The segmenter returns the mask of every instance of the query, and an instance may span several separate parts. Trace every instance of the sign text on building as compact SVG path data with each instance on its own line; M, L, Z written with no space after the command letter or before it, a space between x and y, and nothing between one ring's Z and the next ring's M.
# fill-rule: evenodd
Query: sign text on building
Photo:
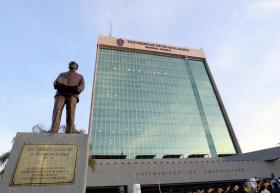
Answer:
M176 50L179 51L189 51L189 49L185 48L178 47L166 45L160 44L150 43L137 41L131 40L127 40L127 43L136 45L140 45L145 46L145 48L157 50L168 51Z

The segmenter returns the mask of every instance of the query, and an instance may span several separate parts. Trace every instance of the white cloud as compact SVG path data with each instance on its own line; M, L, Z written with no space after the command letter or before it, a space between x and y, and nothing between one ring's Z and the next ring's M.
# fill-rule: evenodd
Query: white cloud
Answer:
M280 142L279 118L280 110L280 90L278 89L280 81L280 36L278 32L280 30L279 26L280 6L280 1L267 0L269 1L252 1L244 7L243 11L236 16L233 28L229 28L218 44L219 48L213 58L213 69L216 74L215 76L221 92L237 137L244 152L273 147Z
M248 117L246 121L243 125L243 130L242 135L239 136L241 146L243 151L246 152L271 147L275 147L280 141L280 121L279 117L280 113L280 99L276 99L278 100L268 102L268 103L255 109L255 112L251 113Z
M266 18L270 18L276 15L279 15L280 13L280 1L278 0L252 0L250 1L249 2L249 7L248 11L251 16L258 18L262 17L268 19Z
M279 40L275 39L274 44L276 46L269 50L265 50L266 53L264 53L265 55L264 61L260 65L260 73L259 71L260 76L258 81L257 84L257 92L260 93L270 91L277 92L277 90L279 95L279 93L278 89L276 89L279 85L280 77L279 79L280 71L280 54L279 56L280 50L280 37Z
M280 65L279 67L280 59L279 53L280 51L280 41L276 39L275 42L274 47L270 49L264 50L262 59L260 60L257 59L253 61L258 69L254 75L255 77L255 81L250 88L247 88L249 94L247 96L243 94L243 98L239 101L238 107L239 107L235 113L239 112L242 116L236 116L236 118L243 116L248 118L240 118L241 120L238 124L240 136L239 135L241 146L243 147L244 151L248 151L266 148L275 146L276 144L280 142L280 132L279 127L280 123L279 119L280 109L280 98L279 100L280 92L278 88L280 80L279 73L280 75Z
M11 130L8 129L10 128L4 128L2 126L0 130L2 131L1 134L0 152L0 156L1 155L6 152L10 150L12 146L12 139L16 136L16 132Z

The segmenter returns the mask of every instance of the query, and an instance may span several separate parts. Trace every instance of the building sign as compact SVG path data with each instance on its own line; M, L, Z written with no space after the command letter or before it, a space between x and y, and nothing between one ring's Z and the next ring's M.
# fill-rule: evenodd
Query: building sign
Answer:
M202 170L196 171L198 170L191 169L193 170L167 170L160 170L154 171L148 170L150 171L140 171L136 172L136 176L138 177L145 176L167 176L184 175L184 176L191 175L201 175ZM214 174L218 175L220 174L231 173L229 174L237 173L239 174L244 173L245 169L243 168L236 168L214 169L208 168L210 169L204 170L204 175L207 174L214 175Z
M138 41L126 39L109 37L107 36L99 36L98 39L98 44L100 48L109 47L117 47L126 50L136 50L143 51L156 52L164 54L180 56L186 56L198 58L206 58L206 57L203 50L201 49L196 49L167 45L156 43Z
M189 51L189 49L185 48L178 47L166 45L160 44L151 43L136 41L131 40L127 40L127 43L130 44L145 46L145 48L149 49L165 51L170 51L174 50L179 51Z
M76 159L77 159L78 146L74 144L25 144L22 149L18 162L11 184L11 186L23 186L51 184L73 184L75 177Z

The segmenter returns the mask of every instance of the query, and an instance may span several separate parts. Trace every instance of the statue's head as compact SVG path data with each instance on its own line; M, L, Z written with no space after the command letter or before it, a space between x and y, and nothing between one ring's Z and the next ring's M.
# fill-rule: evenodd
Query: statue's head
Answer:
M78 63L74 62L76 61L71 61L69 64L69 70L77 70L78 68Z

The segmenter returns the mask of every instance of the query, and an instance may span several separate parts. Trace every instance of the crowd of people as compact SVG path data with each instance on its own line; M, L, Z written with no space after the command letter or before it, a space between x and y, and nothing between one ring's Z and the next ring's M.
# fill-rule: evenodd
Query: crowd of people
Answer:
M276 175L272 174L271 173L271 178L266 178L261 180L257 177L249 179L245 183L241 184L236 184L231 186L223 187L217 187L215 188L211 187L203 189L197 189L194 193L280 193L280 180ZM193 192L189 192L189 193L193 193Z

